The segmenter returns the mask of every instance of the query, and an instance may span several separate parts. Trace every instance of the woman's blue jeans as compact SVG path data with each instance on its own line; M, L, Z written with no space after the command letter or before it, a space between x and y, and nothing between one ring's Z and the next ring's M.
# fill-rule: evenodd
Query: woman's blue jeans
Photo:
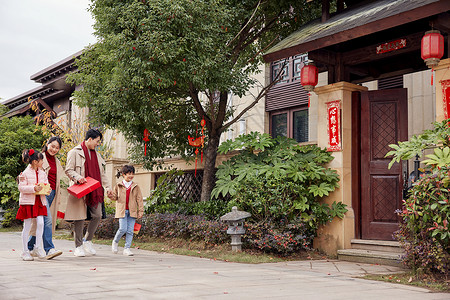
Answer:
M123 218L119 218L119 228L114 238L114 243L118 243L124 234L126 234L126 237L125 248L130 248L131 246L132 241L134 232L134 227L136 219L130 216L129 210L125 210L125 217Z
M52 218L50 210L50 207L55 197L56 191L52 190L50 194L46 196L47 204L47 216L44 216L44 221L43 242L43 246L46 253L51 249L55 247L52 241ZM36 237L31 235L28 244L28 248L31 252L34 246L36 241Z

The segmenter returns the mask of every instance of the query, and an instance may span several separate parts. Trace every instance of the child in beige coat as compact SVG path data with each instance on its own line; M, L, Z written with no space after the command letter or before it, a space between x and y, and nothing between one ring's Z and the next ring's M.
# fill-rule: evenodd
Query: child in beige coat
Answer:
M126 234L126 240L123 255L132 256L133 254L130 249L133 237L134 229L136 218L141 218L143 215L144 209L142 193L139 186L133 180L135 172L135 168L130 165L125 165L121 171L123 181L117 183L114 188L113 192L109 193L108 196L111 200L116 201L116 212L115 217L119 219L119 228L112 242L112 253L118 253L118 243L124 234Z

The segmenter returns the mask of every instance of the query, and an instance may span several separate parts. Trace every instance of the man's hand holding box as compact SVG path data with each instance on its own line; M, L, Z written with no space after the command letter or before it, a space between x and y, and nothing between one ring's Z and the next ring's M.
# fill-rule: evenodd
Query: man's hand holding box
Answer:
M67 189L69 193L78 198L81 198L93 191L101 186L100 182L90 177L86 177L86 183L80 184L75 184L71 186Z

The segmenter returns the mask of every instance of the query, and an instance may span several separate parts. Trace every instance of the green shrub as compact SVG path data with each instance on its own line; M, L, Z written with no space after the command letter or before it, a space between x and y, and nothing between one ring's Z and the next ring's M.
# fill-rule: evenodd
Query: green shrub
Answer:
M148 214L138 221L142 226L138 235L134 237L139 241L146 241L150 238L154 237L159 238L179 238L192 241L201 241L211 246L229 241L229 237L226 233L227 226L222 222L207 220L200 216L189 216L178 214ZM107 218L101 221L96 232L97 237L107 239L112 239L119 227L118 221L114 219L114 215L108 215Z
M116 210L116 203L115 201L111 201L106 199L104 199L105 207L105 211L107 215L113 215L114 217Z
M450 207L449 202L450 194L449 190L450 184L450 172L449 168L442 168L434 167L431 174L426 174L411 188L409 198L404 201L404 208L401 214L403 221L398 232L395 235L405 249L406 254L403 261L407 266L421 273L448 273L450 266L450 234L449 230L450 212Z
M8 206L16 206L18 205L13 205L18 202L19 196L19 192L17 183L15 178L13 177L9 174L4 174L6 175L0 175L0 190L1 200L0 205L4 207L4 208L8 208Z
M183 172L175 169L173 169L160 177L157 182L157 187L153 190L151 195L146 199L145 210L147 214L157 213L164 214L200 215L209 220L218 220L221 216L230 211L227 206L227 202L221 199L217 199L204 202L194 202L189 200L185 200L178 196L175 180L177 176L183 175Z
M39 129L34 123L33 117L29 116L24 117L19 117L5 118L0 120L0 175L4 175L9 174L14 178L25 169L26 165L22 161L22 150L32 148L37 150L41 149L45 141L45 138Z
M18 209L18 204L19 194L16 181L17 175L24 170L26 166L22 161L21 155L23 150L32 148L38 150L42 147L45 139L40 130L35 130L39 127L34 124L34 119L30 116L22 117L5 118L0 120L0 206L4 209L13 211ZM15 215L9 217L1 223L5 227L16 225Z
M427 159L422 161L426 166L425 174L417 181L413 185L409 192L409 197L404 200L404 206L400 215L402 219L400 229L395 235L405 249L405 255L403 261L406 265L419 273L441 273L448 274L450 267L450 234L449 230L450 216L449 200L450 196L450 129L449 124L450 118L440 123L434 123L434 129L424 131L421 135L412 137L409 141L401 142L397 145L390 145L394 150L390 151L386 156L392 155L393 159L390 164L411 158L417 155L421 156L424 149L434 149L434 153L427 155Z
M168 238L180 238L193 241L202 241L209 245L219 244L229 240L229 237L226 233L227 226L223 222L207 220L200 216L190 216L178 214L151 214L143 216L141 230L138 239L140 240L144 240L149 237Z
M178 196L174 179L178 176L182 175L184 171L173 169L161 176L157 181L156 188L152 191L150 196L146 199L146 203L144 209L147 214L158 213L175 213L179 211L181 206L184 204L181 198Z
M249 221L254 224L250 225L251 231L250 243L262 250L283 254L309 247L312 240L316 235L319 226L332 220L336 216L342 218L347 209L344 204L334 202L331 207L319 201L321 197L329 195L338 185L339 177L335 171L324 166L334 158L328 152L313 145L299 146L295 140L282 137L273 140L268 134L252 133L248 135L240 136L234 141L227 141L219 147L219 153L226 153L233 150L240 149L239 153L221 165L216 175L218 179L212 193L213 197L230 197L229 207L236 206L241 210L249 212L253 215ZM295 232L292 228L301 228L301 232Z
M251 248L261 250L265 252L274 253L281 255L288 255L303 250L308 250L312 248L312 243L314 235L304 221L299 219L288 223L284 220L277 224L274 222L263 222L247 223L244 225L246 232L244 236L243 235L244 248Z
M222 199L212 199L208 201L203 201L191 203L187 205L184 213L188 215L197 215L202 216L208 220L219 220L221 216L222 216L231 211L228 202Z
M7 209L3 216L4 218L0 227L11 227L18 226L22 224L22 221L16 219L17 212L18 210L18 206L17 206Z

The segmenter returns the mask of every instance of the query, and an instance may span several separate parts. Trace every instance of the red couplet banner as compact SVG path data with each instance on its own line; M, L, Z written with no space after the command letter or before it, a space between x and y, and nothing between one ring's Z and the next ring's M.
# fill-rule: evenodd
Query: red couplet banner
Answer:
M334 100L336 101L327 102L327 124L328 144L327 151L342 151L341 141L340 108L340 100Z
M441 83L443 95L444 116L445 120L446 119L450 118L450 80L442 80Z

